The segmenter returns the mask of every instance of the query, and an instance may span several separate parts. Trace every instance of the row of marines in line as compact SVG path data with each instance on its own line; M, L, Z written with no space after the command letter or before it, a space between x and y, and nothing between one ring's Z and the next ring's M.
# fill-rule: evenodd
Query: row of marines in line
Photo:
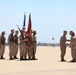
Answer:
M14 35L14 29L12 29L11 32L8 37L9 53L9 60L18 59L17 55L18 53L18 48L20 49L19 53L20 51L19 55L20 53L20 60L27 60L28 59L33 60L37 59L35 57L37 45L36 32L37 31L31 31L31 41L33 42L30 42L29 34L27 31L26 34L24 30L21 30L21 32L22 34L21 33L19 37L18 36L19 32L17 31L16 30ZM1 34L0 39L0 59L6 59L4 58L5 48L5 43L6 39L5 36L5 32L4 30ZM24 36L24 40L22 36L22 35ZM20 42L20 43L19 44L19 42ZM18 47L18 46L19 46L20 47Z

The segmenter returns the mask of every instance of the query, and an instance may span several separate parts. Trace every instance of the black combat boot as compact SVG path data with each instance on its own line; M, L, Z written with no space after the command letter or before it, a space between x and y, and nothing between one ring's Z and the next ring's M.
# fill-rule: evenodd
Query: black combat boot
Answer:
M33 56L31 60L38 60L38 59L34 57Z
M28 60L26 59L28 58L24 57L25 60Z
M61 62L65 62L66 60L63 59L65 58L61 58Z
M76 59L72 59L72 60L69 61L71 62L76 62Z
M35 56L34 58L33 56L31 60L35 60Z
M2 55L1 58L1 59L5 59Z
M24 60L24 59L21 55L20 60Z
M29 57L28 60L31 60L31 57Z
M10 60L14 60L11 56L9 59Z
M14 59L18 59L15 55L14 58Z

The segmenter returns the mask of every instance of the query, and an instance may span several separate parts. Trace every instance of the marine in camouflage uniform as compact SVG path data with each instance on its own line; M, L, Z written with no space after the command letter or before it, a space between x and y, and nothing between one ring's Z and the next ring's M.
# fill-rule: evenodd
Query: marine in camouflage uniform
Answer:
M25 40L26 40L25 43L25 56L24 56L26 61L27 58L29 46L29 44L28 40L29 42L28 33L26 31Z
M61 56L61 61L65 61L64 58L66 51L66 39L67 31L65 31L64 30L63 35L60 39L60 44Z
M26 42L25 41L26 45L26 50L28 57L29 61L31 58L31 40L32 42L30 35L29 37L29 33L27 31L26 33L26 38L25 36Z
M35 57L37 45L37 39L35 35L36 35L36 31L33 31L32 42L32 52L31 50L32 55L32 59L36 60L34 59L37 59Z
M13 56L14 48L14 38L13 33L14 35L14 28L13 30L12 28L11 33L8 37L9 50L9 56L10 58L8 59L13 60L13 58L14 54Z
M5 48L5 42L6 38L4 37L5 33L5 31L3 31L0 38L0 58L2 59L6 59L2 56L4 56Z
M25 60L25 39L23 38L24 37L24 30L23 32L22 30L22 35L21 34L19 37L20 43L19 48L20 46L20 60ZM22 38L22 36L23 35L23 37Z
M18 31L15 31L14 40L14 50L13 54L14 52L13 56L14 54L14 59L19 59L17 58L18 50Z
M71 49L71 54L72 58L71 62L76 62L76 37L74 32L72 32L71 36L72 36L70 45Z

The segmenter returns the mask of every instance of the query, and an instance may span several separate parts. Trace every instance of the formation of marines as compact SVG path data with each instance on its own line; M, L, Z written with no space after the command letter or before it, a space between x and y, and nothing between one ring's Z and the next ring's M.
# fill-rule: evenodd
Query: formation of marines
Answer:
M73 31L69 31L71 32L69 33L71 37L70 40L68 40L66 39L67 31L64 31L63 33L63 37L62 35L60 39L60 44L61 56L60 54L61 60L62 62L66 61L64 58L64 57L66 53L66 42L69 41L70 42L69 47L71 48L71 52L72 60L69 61L72 62L76 62L76 37L74 32Z
M19 31L15 31L15 35L14 33L14 29L12 29L8 37L9 52L9 60L11 60L18 59L17 55L19 51L20 60L28 60L26 59L30 60L34 60L37 58L35 58L37 46L37 44L36 31L31 31L31 38L29 37L29 33L24 31L25 30L21 30L21 33L19 37L18 38ZM60 39L60 45L61 55L60 55L62 63L63 62L67 60L64 59L66 52L66 45L67 47L66 42L69 41L70 42L69 47L71 48L71 52L72 60L69 62L76 62L76 37L74 32L73 31L69 31L71 32L69 33L71 37L70 40L68 40L66 39L67 31L64 31L63 33L63 37L62 35ZM0 59L6 59L4 58L5 48L5 43L6 39L5 36L5 32L4 30L1 34L0 39Z
M14 33L14 29L12 29L8 37L9 53L9 60L11 60L18 59L17 55L19 51L20 60L28 60L26 59L32 60L36 60L35 56L36 52L37 45L36 32L37 31L31 31L31 38L29 36L29 33L24 31L25 30L21 30L22 34L21 33L19 37L18 38L19 31L15 31L15 35ZM6 39L5 36L5 32L4 30L1 34L0 39L0 59L6 59L4 57L5 47L5 43ZM31 39L31 43L30 40L30 38ZM24 40L23 38L24 36Z

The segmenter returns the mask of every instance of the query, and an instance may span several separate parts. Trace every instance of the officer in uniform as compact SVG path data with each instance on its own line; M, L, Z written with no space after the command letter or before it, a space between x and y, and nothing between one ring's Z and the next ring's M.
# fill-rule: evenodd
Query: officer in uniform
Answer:
M72 60L69 62L76 62L76 37L74 32L72 32L71 37L71 44L70 42L71 52Z
M66 39L67 31L65 31L63 32L63 36L61 36L60 40L60 44L61 56L61 61L65 61L64 58L66 51Z
M28 40L29 42L28 33L29 32L25 32L25 57L24 55L26 61L27 60L28 50L29 44Z
M17 58L18 50L18 31L15 31L14 40L14 53L13 51L14 55L14 59L19 59Z
M13 59L14 54L13 56L14 48L14 34L13 36L14 32L14 29L12 29L10 35L8 37L9 51L9 56L10 58L8 59L13 60L14 58Z
M29 61L31 58L31 42L30 37L28 32L26 32L26 37L25 35L26 42L25 40L26 49L25 56L27 53Z
M5 31L3 31L0 38L0 58L2 59L6 59L2 56L4 56L5 48L5 39L6 41L5 35Z
M24 35L24 31L22 30L21 32L23 33L19 36L20 44L20 60L25 60L25 41L24 37L25 39Z
M35 60L36 58L35 57L37 45L37 40L36 35L36 31L33 31L32 42L33 46L32 44L32 59Z

